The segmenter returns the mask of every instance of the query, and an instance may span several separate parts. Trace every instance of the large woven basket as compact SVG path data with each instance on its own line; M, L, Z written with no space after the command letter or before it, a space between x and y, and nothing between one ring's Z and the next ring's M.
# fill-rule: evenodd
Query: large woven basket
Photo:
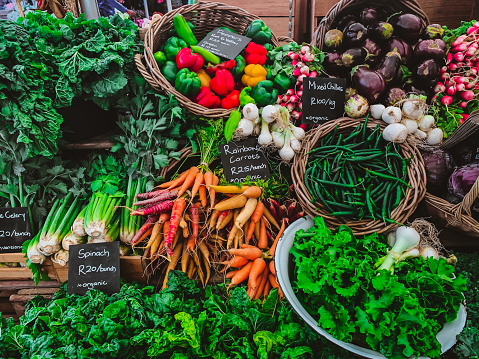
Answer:
M136 62L140 72L151 85L158 91L164 91L173 94L177 99L180 104L196 115L212 117L224 117L229 115L233 111L220 108L214 109L209 109L203 106L198 105L182 94L177 91L166 79L161 73L157 63L153 55L170 36L169 32L173 27L173 17L177 14L182 14L187 20L192 22L195 27L195 35L199 41L204 38L209 32L218 27L225 26L237 31L238 34L244 34L247 27L253 20L258 19L258 17L249 13L242 9L224 4L213 2L199 2L193 5L186 5L167 13L159 19L151 23L150 27L145 36L145 44L144 55L147 66L144 66L139 56ZM272 40L273 46L279 46L278 40L273 33Z
M355 235L364 235L376 232L384 232L394 227L395 224L386 224L382 221L376 220L344 220L342 223L339 218L328 215L329 211L323 206L312 202L312 196L307 189L304 180L304 175L306 170L309 157L309 152L314 149L319 141L338 126L338 133L348 134L358 126L358 119L344 118L340 118L336 120L328 122L308 132L305 138L302 142L303 147L300 152L296 153L294 158L294 162L291 170L293 182L298 199L304 210L311 217L319 216L323 217L328 227L332 229L337 227L342 224L345 224L351 228ZM426 193L426 175L424 163L421 155L417 148L412 146L407 143L402 143L400 147L402 154L405 158L412 158L408 166L407 171L410 188L406 189L405 196L398 205L391 213L391 219L399 223L404 223L415 210L420 202L424 197ZM385 123L368 120L367 128L374 129L379 122L383 129Z
M424 26L429 24L429 19L416 0L394 0L390 1L378 0L341 0L333 6L322 20L312 37L312 44L322 50L325 33L330 30L332 24L337 17L353 13L358 13L365 6L375 6L389 11L391 14L399 12L407 12L417 15L421 20Z

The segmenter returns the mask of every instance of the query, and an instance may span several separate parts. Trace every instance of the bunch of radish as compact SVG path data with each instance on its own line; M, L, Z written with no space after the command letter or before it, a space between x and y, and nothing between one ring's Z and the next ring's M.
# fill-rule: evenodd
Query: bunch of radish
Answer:
M466 34L460 35L451 43L449 51L446 57L446 65L440 69L440 79L434 90L437 96L442 93L441 103L445 106L451 105L456 98L461 108L466 108L469 102L476 98L479 87L478 81L479 63L479 22L476 22L466 30ZM463 113L463 120L467 119L468 115Z
M313 78L318 76L317 71L311 71L309 64L315 60L315 56L310 45L305 44L300 48L299 53L291 51L288 53L288 57L292 60L292 64L294 68L292 75L297 78L294 88L288 89L284 95L278 95L277 104L287 108L293 119L297 120L301 119L302 111L302 104L303 82L304 78L309 77Z

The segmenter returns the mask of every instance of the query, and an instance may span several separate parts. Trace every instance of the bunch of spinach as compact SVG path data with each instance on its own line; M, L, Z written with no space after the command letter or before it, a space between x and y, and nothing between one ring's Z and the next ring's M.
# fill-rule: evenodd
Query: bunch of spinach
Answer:
M0 356L8 358L112 358L174 358L178 359L207 358L225 359L229 358L270 359L316 358L343 359L353 358L348 353L330 344L302 322L287 303L278 301L277 290L272 291L266 301L250 301L244 288L236 288L227 296L224 284L200 288L183 273L172 270L169 275L168 288L154 295L154 288L131 284L124 284L119 293L108 296L97 290L90 290L86 296L66 295L64 284L52 301L38 297L28 303L25 315L20 318L20 324L15 326L8 320L0 319Z
M435 259L418 257L399 262L394 273L387 270L375 271L375 265L387 248L377 233L372 234L360 239L355 237L347 226L341 226L334 232L328 229L322 217L315 217L314 226L307 231L301 230L297 232L292 250L295 264L295 278L293 282L293 288L307 311L318 320L318 325L340 340L354 343L377 351L389 358L402 358L425 355L431 357L440 356L441 348L436 336L446 323L455 320L466 289L466 280L460 275L454 277L454 267L448 264L444 258Z

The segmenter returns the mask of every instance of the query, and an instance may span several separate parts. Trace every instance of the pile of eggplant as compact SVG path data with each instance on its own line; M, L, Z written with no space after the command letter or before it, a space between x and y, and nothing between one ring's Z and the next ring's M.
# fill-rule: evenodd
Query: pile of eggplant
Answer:
M432 98L433 89L437 82L437 76L446 52L446 45L442 38L445 30L439 25L435 24L424 27L418 16L408 13L398 13L390 16L382 9L367 7L359 11L359 16L350 14L338 16L331 29L325 35L323 49L326 53L324 64L326 72L332 76L347 78L351 87L347 92L347 99L349 103L346 107L348 115L355 117L364 116L369 104L382 103L389 106L404 98L407 93L414 93Z

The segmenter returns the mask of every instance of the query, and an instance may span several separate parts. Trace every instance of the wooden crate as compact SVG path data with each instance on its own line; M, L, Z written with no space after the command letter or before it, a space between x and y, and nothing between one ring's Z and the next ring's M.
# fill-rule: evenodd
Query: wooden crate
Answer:
M0 267L0 280L28 280L32 279L32 273L29 268L25 267ZM26 260L23 253L6 253L4 254L0 254L0 262L14 263L17 262L22 263L26 266Z
M431 23L436 23L447 26L450 28L458 27L461 23L461 21L469 21L478 18L478 14L475 0L456 0L458 1L444 0L440 1L436 0L418 0L419 3L424 11L428 16ZM311 20L311 36L313 35L320 21L327 13L331 7L340 0L312 0L312 11L310 12Z
M120 275L123 280L130 282L136 281L142 284L147 284L147 278L143 275L144 271L143 272L142 256L120 256ZM44 264L44 268L50 278L58 280L60 282L64 282L68 280L68 263L65 267L55 263L53 263L48 257Z

